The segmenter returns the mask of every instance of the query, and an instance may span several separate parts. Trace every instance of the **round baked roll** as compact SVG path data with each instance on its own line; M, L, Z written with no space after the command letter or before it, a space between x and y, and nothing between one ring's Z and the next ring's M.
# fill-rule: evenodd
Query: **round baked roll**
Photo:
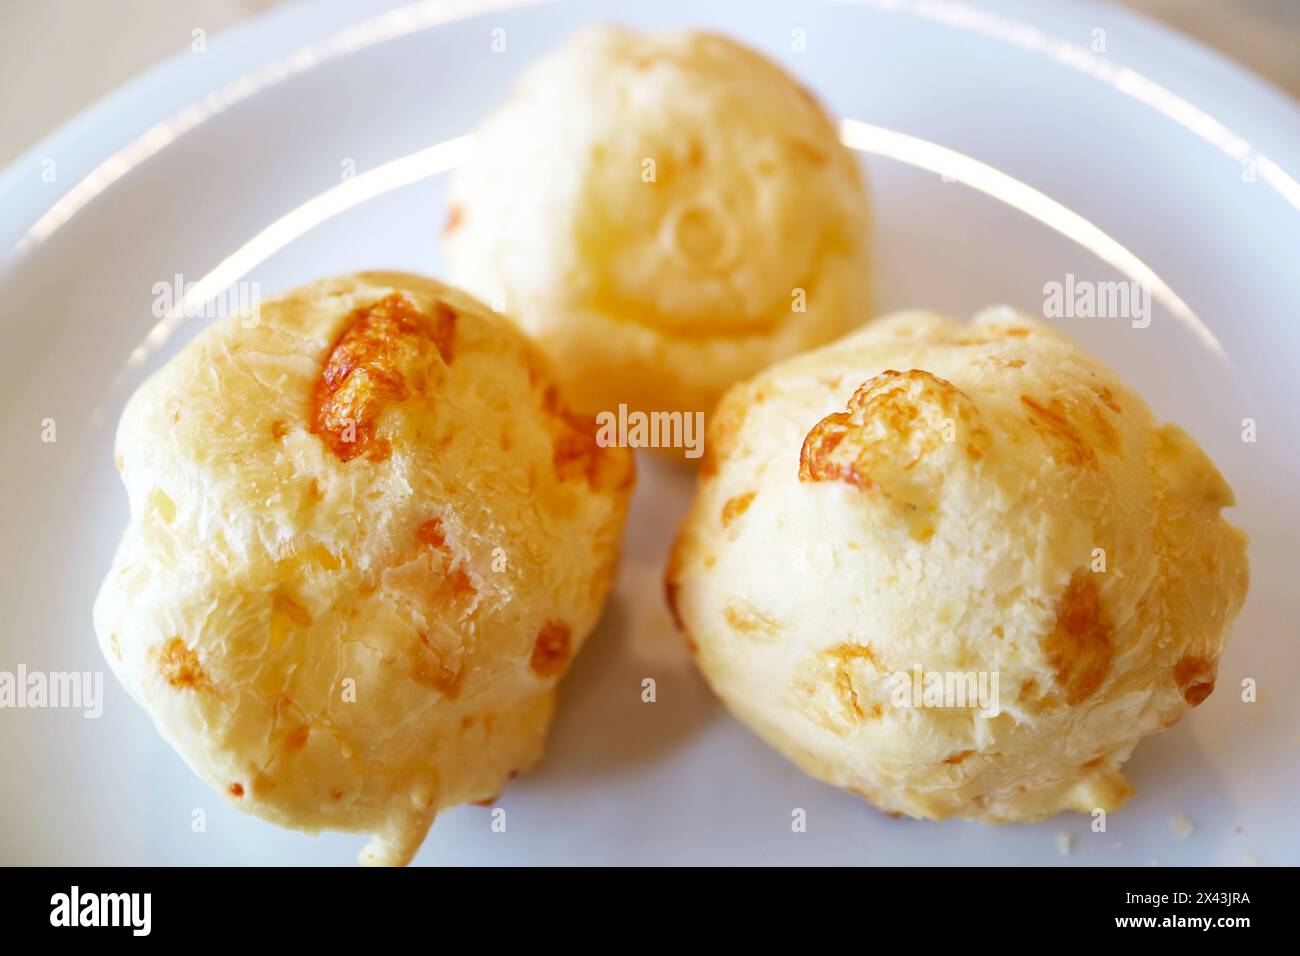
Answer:
M832 345L776 366L727 394L710 425L696 497L666 572L668 599L708 681L735 714L809 774L862 795L883 810L923 818L967 817L987 821L1033 820L1065 810L1114 810L1132 791L1119 769L1140 739L1170 726L1211 693L1224 637L1244 600L1248 582L1245 535L1219 516L1234 495L1213 464L1178 426L1158 423L1140 397L1064 335L1006 308L996 308L965 324L922 312L890 316Z
M126 406L117 435L116 458L129 497L131 520L93 610L99 640L113 671L193 769L239 808L283 826L372 833L363 863L408 863L440 808L494 798L508 781L540 760L561 674L594 626L613 575L634 470L629 451L596 446L594 423L565 411L546 359L513 327L464 293L413 275L372 272L315 282L262 305L256 325L233 317L209 327L137 391Z
M728 386L780 359L829 341L868 315L867 204L858 164L838 140L836 127L810 93L772 61L724 37L696 32L640 33L604 26L581 31L567 46L529 70L511 96L478 130L476 155L453 176L444 245L452 279L510 315L552 355L578 407L591 413L610 410L707 412Z

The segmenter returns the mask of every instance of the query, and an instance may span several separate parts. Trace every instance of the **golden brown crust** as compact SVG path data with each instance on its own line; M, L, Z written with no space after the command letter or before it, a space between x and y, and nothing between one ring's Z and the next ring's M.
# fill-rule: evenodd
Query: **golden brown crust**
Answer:
M860 386L849 399L846 410L826 416L807 433L800 450L799 481L804 482L838 481L887 499L918 541L933 535L943 472L952 467L954 456L978 463L990 445L990 436L977 409L966 394L949 382L919 368L901 372L889 368Z
M1214 691L1217 668L1217 660L1194 656L1188 656L1179 660L1174 669L1174 680L1184 698L1190 706L1197 707Z
M732 522L744 514L754 499L756 492L750 491L730 498L725 502L721 515L721 523L724 528L730 526Z
M540 677L551 677L560 673L567 667L571 654L571 630L566 623L558 621L547 621L540 630L535 641L530 660L530 669Z
M558 391L552 387L547 393L544 407L550 417L554 444L552 460L556 474L560 481L583 481L594 491L617 492L629 489L635 479L635 460L620 450L601 446L597 438L599 429L594 416L573 413L559 407Z
M1119 406L1099 393L1096 400L1054 397L1045 405L1028 396L1021 396L1021 401L1028 413L1028 419L1033 428L1052 449L1052 454L1064 463L1074 467L1098 466L1098 451L1115 455L1119 445L1117 429L1107 418L1102 406L1115 413Z
M313 397L311 431L319 436L343 462L364 454L373 460L383 460L391 451L388 441L375 435L376 421L388 405L404 401L412 392L423 392L428 386L429 371L434 365L430 355L437 354L445 365L451 360L455 331L455 311L439 300L435 300L429 315L404 294L396 292L354 310L323 366Z
M174 637L153 649L155 665L161 678L173 688L194 691L211 691L213 686L201 664L198 655L187 646L181 637Z
M890 471L911 469L919 460L944 444L957 444L969 459L978 460L989 443L988 433L979 422L979 413L967 396L950 383L919 368L901 372L888 369L861 385L848 401L846 411L828 415L809 431L800 450L800 481L842 481L867 490L879 486L872 473L888 463ZM900 462L895 459L901 452L906 457Z
M1072 575L1057 606L1055 628L1044 638L1043 645L1047 661L1054 670L1056 682L1067 703L1072 706L1085 700L1097 691L1105 679L1113 659L1112 631L1104 619L1094 575L1086 569L1080 569Z

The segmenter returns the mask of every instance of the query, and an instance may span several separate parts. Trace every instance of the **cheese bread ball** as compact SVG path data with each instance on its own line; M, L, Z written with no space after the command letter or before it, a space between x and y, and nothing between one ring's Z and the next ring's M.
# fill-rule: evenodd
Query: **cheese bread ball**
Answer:
M1114 810L1132 791L1119 769L1141 738L1169 727L1211 693L1226 632L1244 600L1248 581L1245 536L1219 516L1234 495L1213 464L1180 427L1158 423L1140 397L1064 335L1006 308L996 308L966 324L919 312L888 317L830 346L776 366L727 394L711 422L697 497L681 531L667 574L668 598L710 684L738 717L812 776L856 792L885 811L923 818L965 817L993 822L1039 819L1064 810Z
M628 451L596 447L594 424L565 411L546 361L518 331L465 294L416 276L374 272L315 282L262 305L257 324L235 317L211 325L136 392L127 405L117 433L116 460L129 496L131 520L93 610L98 639L115 673L191 767L237 807L283 826L373 833L363 863L408 863L439 809L495 797L507 781L539 761L560 678L594 626L612 577L633 474Z
M633 411L708 411L727 387L778 360L831 340L869 314L866 245L870 228L859 165L838 140L836 127L810 93L772 61L721 36L695 32L640 33L609 27L586 29L554 55L534 67L478 132L475 158L453 178L444 244L453 280L509 314L550 353L580 409L595 413L626 403Z

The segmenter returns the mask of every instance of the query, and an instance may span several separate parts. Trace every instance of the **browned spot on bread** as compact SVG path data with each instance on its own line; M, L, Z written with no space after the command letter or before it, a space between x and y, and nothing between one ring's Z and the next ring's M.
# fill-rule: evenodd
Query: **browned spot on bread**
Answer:
M882 496L907 523L915 540L926 540L934 533L938 502L945 475L957 460L980 462L992 442L978 410L966 394L952 384L922 369L903 371L887 370L859 387L847 403L846 410L826 416L809 431L801 447L799 477L801 482L839 481Z
M1029 423L1051 449L1053 457L1065 464L1077 467L1095 465L1097 450L1115 454L1119 448L1118 432L1103 409L1104 398L1098 394L1098 400L1054 397L1045 404L1022 394L1021 401L1027 410Z
M692 138L689 143L684 160L684 164L687 168L694 169L703 165L705 153L701 144L697 139Z
M212 684L202 667L197 653L186 646L185 642L178 636L170 639L160 646L156 646L153 650L154 663L161 677L173 688L197 691L212 689Z
M955 752L951 754L944 759L943 763L947 765L959 765L968 757L975 752L968 749Z
M876 659L873 649L868 644L842 643L828 650L826 654L841 662L856 660L862 660L874 664Z
M530 661L530 667L534 673L543 678L554 677L564 670L569 660L571 652L571 631L569 626L563 622L547 621L539 632L535 642Z
M814 426L806 436L800 455L800 480L806 482L839 480L867 490L877 486L872 471L878 468L892 472L911 469L926 455L945 444L957 444L972 461L981 458L989 443L987 431L978 423L979 413L966 395L949 382L919 368L901 372L889 369L860 386L847 403L846 411L830 414ZM951 442L944 441L948 422L956 430Z
M1021 395L1021 402L1029 411L1029 421L1036 431L1052 446L1055 456L1067 464L1081 466L1092 463L1095 459L1094 451L1065 414L1059 399L1053 399L1049 408L1026 396Z
M464 209L458 204L453 204L450 208L443 230L444 235L449 235L455 231L464 221Z
M827 151L816 144L802 138L794 137L789 142L791 154L796 158L814 165L823 165L829 162L831 156Z
M445 545L445 536L443 531L441 518L434 518L424 522L418 526L416 534L417 540L428 547L441 548Z
M433 318L432 341L444 363L449 365L454 360L456 327L458 315L454 308L442 300L435 300L433 304Z
M699 476L703 479L713 478L718 473L720 466L719 457L712 444L706 443L699 467Z
M425 632L418 632L419 643L412 647L409 676L417 683L453 699L458 696L462 674L459 658L454 655L442 652L434 646Z
M1099 399L1113 412L1117 414L1121 413L1122 409L1114 399L1108 387L1093 388Z
M325 362L314 391L310 418L312 432L318 435L343 462L364 454L372 460L384 460L391 452L388 442L375 434L378 419L384 410L425 389L428 372L441 361L444 365L452 360L456 313L441 300L435 303L430 317L402 293L392 293L354 312Z
M342 799L344 795L343 791L339 789L332 789L330 793L331 799L337 801Z
M559 414L560 426L555 439L553 453L553 464L560 481L584 480L593 485L597 482L603 450L597 442L596 423L593 419L567 412Z
M746 602L731 602L724 608L724 616L729 626L739 633L751 636L774 636L780 633L781 624L771 616Z
M639 54L633 59L632 64L635 70L644 71L649 69L658 63L667 61L667 55L660 52L648 52Z
M1178 661L1174 668L1174 680L1185 700L1192 707L1198 706L1212 693L1215 687L1217 664L1216 660L1192 656L1187 656Z
M748 509L756 494L752 491L726 500L721 513L722 526L727 527L738 517L744 514Z
M875 657L871 648L864 644L843 643L825 652L824 656L829 659L833 668L834 690L846 712L859 722L880 717L883 713L878 703L866 708L860 698L854 685L852 672L855 662L864 662L870 665L875 665Z
M605 492L623 491L631 487L635 479L635 466L633 457L627 449L601 446L597 439L598 427L594 416L580 415L565 409L556 388L547 388L543 401L543 408L552 424L553 448L553 466L558 480L564 482L584 480L593 490Z
M283 421L279 420L274 420L270 426L270 433L272 438L278 441L285 437L287 433L287 427Z
M1099 396L1099 401L1087 401L1082 403L1081 415L1086 431L1091 435L1096 446L1108 454L1115 454L1119 452L1120 444L1118 431L1111 419L1104 403Z
M287 736L285 740L285 748L289 750L297 750L305 746L310 734L310 726L306 724L301 724L294 728Z
M454 596L471 596L477 593L477 589L469 575L463 566L459 566L448 576Z
M1089 760L1081 766L1085 769L1092 769L1101 766L1104 762L1105 757L1102 755Z
M1109 669L1113 655L1111 632L1102 612L1094 576L1086 570L1081 569L1074 572L1057 606L1057 620L1054 629L1043 641L1043 647L1048 663L1055 671L1055 680L1068 705L1074 705L1088 698L1100 687Z
M272 599L270 626L270 640L273 648L282 645L294 631L309 627L312 622L312 617L306 609L285 592L279 590Z
M226 791L233 797L242 797L244 794L244 788L242 784L238 782L232 782Z

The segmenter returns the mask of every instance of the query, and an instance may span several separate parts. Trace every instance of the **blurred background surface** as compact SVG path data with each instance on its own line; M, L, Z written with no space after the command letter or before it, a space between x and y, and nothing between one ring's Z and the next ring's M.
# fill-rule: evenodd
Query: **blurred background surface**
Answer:
M329 0L0 0L0 89L7 91L0 99L0 169L64 123L137 74L176 53L190 50L196 28L209 36L268 9L291 2L325 2ZM1162 22L1240 62L1300 100L1300 0L1042 0L1097 7L1100 19L1111 4L1124 6Z

